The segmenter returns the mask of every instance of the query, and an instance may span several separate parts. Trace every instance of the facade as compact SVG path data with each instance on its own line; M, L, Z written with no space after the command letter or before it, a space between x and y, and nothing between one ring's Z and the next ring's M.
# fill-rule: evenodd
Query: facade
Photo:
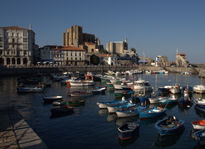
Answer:
M81 48L70 46L45 46L42 48L40 48L40 53L41 61L49 61L53 63L54 64L66 66L67 65L81 65L85 64L85 50Z
M106 44L106 48L109 53L114 54L121 54L126 53L127 50L128 52L128 44L126 40L125 41L121 41L109 42Z
M65 30L67 31L63 33L63 45L66 46L72 46L79 47L80 45L84 45L85 42L89 42L96 43L96 39L94 34L83 33L83 30L81 26L80 26L74 25L76 26L71 26L71 28Z
M0 27L0 65L12 66L29 65L33 63L33 55L35 48L36 50L35 39L35 34L31 29L27 29L16 26L10 26L6 27Z

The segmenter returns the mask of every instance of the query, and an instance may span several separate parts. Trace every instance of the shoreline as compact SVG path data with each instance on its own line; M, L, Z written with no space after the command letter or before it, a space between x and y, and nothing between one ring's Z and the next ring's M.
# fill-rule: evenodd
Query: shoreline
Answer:
M153 71L165 70L168 71L170 73L178 73L189 72L194 75L197 75L202 78L205 78L205 68L196 67L196 68L176 67L159 67L142 65L124 66L113 66L93 65L89 65L87 66L41 66L21 67L1 67L0 70L0 76L14 76L31 74L35 73L46 74L54 73L67 72L92 72L103 73L109 71L109 70L112 71L118 72L117 71L121 72L129 70L131 70L148 71L146 70Z

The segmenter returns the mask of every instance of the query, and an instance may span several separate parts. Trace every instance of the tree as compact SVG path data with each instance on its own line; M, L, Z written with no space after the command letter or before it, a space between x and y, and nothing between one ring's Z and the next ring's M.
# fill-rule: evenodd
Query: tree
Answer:
M90 58L90 63L94 65L98 65L100 62L100 58L98 56L94 55L93 54Z
M131 52L132 50L135 54L136 53L136 49L135 48L131 48Z

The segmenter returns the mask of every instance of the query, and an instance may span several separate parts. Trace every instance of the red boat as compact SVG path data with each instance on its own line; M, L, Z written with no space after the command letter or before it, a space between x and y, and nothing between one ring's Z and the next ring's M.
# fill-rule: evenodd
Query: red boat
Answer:
M205 120L196 120L198 121L193 121L192 123L193 129L198 129L196 130L201 129L205 129Z

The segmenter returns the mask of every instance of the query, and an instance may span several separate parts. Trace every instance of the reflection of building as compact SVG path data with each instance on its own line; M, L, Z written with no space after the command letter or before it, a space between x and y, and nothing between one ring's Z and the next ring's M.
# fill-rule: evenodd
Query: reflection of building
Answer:
M31 29L27 29L16 26L9 26L7 27L0 27L0 64L3 65L10 65L14 66L23 65L28 65L33 63L33 56L35 48L35 34Z
M126 53L127 50L128 52L128 44L126 40L125 41L121 41L109 42L106 44L106 48L109 53L114 54L121 54Z
M85 62L85 50L81 48L77 47L69 46L45 46L42 48L40 48L40 51L41 61L45 61L47 60L51 61L56 64L59 65L83 65Z

